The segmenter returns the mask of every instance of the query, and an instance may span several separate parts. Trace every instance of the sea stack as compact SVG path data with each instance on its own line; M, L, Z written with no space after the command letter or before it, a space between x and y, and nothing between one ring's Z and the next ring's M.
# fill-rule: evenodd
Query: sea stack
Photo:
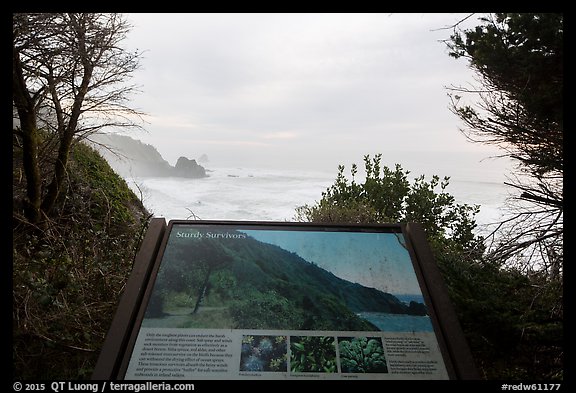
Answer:
M193 159L189 159L182 156L178 158L175 167L175 175L177 176L191 178L199 178L206 177L206 173L205 168L201 166Z

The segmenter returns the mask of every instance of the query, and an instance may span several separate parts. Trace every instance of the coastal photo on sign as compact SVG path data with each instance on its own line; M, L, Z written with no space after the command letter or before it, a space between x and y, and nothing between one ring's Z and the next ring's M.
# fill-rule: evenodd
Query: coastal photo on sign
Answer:
M248 230L191 229L174 227L141 326L148 327L181 328L324 330L349 331L431 331L432 327L408 252L399 233L361 233Z
M416 272L409 245L400 225L355 228L315 227L300 225L274 225L263 223L210 223L194 221L174 221L170 225L153 283L143 304L140 326L125 376L130 379L183 378L208 379L342 379L349 378L372 379L445 379L449 377L429 308Z

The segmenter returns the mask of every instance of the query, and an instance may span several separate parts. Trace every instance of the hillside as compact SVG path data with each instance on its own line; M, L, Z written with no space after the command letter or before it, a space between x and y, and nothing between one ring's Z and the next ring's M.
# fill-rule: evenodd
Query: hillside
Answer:
M202 319L191 317L188 322L202 328L269 329L359 331L379 330L376 326L358 316L359 312L375 312L399 314L415 314L416 309L406 305L390 294L342 279L293 253L276 246L261 242L249 237L241 241L225 242L209 239L176 238L166 252L147 314L147 318L162 318L171 316L170 312L186 298L192 315L201 307L208 307L201 314ZM210 322L206 322L208 312L214 314ZM189 255L195 255L194 261Z
M36 380L46 379L53 380L86 379L90 377L132 265L134 256L150 215L122 178L117 175L100 155L83 143L74 146L68 167L66 189L48 228L40 231L26 224L22 210L22 201L26 184L21 162L21 150L16 143L13 152L13 336L13 360L15 380L31 379Z
M198 164L195 159L189 159L183 156L179 158L175 166L170 165L162 156L154 146L142 142L127 136L115 134L95 134L90 137L93 146L108 162L113 169L124 178L131 177L163 177L168 176L192 178L201 178L206 177L206 170L203 166Z

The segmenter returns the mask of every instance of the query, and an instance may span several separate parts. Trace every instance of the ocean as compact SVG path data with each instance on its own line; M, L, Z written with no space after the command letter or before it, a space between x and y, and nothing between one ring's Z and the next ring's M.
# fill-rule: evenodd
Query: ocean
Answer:
M141 195L144 205L156 217L164 217L167 221L180 219L263 221L294 221L297 207L307 204L312 205L322 198L322 193L335 182L337 170L331 171L295 170L271 168L255 168L239 166L217 166L205 164L209 177L197 179L170 177L152 177L126 178L127 182L137 195ZM455 197L457 202L480 206L480 213L476 215L476 221L480 227L499 220L508 190L502 182L486 180L465 180L451 179L446 191Z
M357 314L357 315L378 327L381 331L392 332L433 332L433 327L429 316L417 316L402 314L393 314L374 312L362 312Z
M141 195L144 205L156 217L164 217L166 221L188 219L245 221L294 221L297 207L307 204L312 205L322 198L322 193L334 183L338 171L327 171L299 170L272 168L259 168L240 166L219 166L205 164L209 177L198 179L193 179L170 177L143 177L125 179L137 195ZM480 212L476 217L479 232L488 231L484 226L495 222L500 218L505 200L508 194L508 188L496 179L491 180L485 176L472 177L468 179L451 179L446 191L455 197L457 202L480 206ZM376 313L364 313L360 315L385 331L401 332L406 331L432 332L432 325L429 317ZM400 300L407 303L411 300L423 302L422 295L397 294Z

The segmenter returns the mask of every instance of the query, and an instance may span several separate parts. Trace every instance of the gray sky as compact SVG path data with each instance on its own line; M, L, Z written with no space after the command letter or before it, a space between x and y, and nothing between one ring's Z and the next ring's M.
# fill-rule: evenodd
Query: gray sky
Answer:
M134 82L141 85L141 93L133 97L133 106L149 114L145 132L131 133L132 137L153 145L173 165L179 156L194 158L206 153L214 165L262 166L315 169L336 171L338 164L362 163L363 155L383 153L383 164L391 166L397 162L412 171L427 169L427 174L452 175L451 168L465 174L485 169L499 171L502 165L479 160L497 154L493 148L471 143L458 131L460 120L448 110L447 86L473 83L475 75L468 67L467 61L450 58L444 43L439 41L449 37L451 30L438 30L462 19L467 14L363 14L359 13L345 14L177 14L162 13L158 14L127 14L133 27L126 42L127 48L145 51L141 69L135 73ZM463 25L469 27L479 24L474 16Z

